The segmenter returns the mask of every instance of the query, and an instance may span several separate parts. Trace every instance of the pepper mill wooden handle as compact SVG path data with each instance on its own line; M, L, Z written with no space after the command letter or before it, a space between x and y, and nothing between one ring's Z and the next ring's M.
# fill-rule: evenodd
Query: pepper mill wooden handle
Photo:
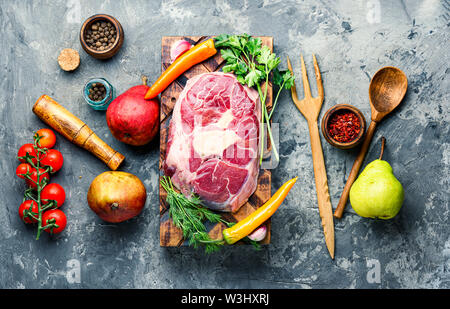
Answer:
M82 121L50 97L46 95L42 95L35 103L32 110L39 118L70 141L75 144L89 151L105 163L111 170L116 170L125 158L123 155L113 149L102 140Z

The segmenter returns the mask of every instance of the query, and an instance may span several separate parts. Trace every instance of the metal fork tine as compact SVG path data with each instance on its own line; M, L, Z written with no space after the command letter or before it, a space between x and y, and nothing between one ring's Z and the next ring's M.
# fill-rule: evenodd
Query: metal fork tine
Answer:
M304 91L305 98L309 98L313 97L311 95L310 87L307 74L306 68L303 57L301 54L301 62L302 72L302 76Z
M297 105L299 100L298 97L295 82L294 80L293 86L291 88L291 95L293 100ZM289 56L287 56L287 60L288 68L293 75L293 69L290 60Z
M319 97L322 102L324 98L324 92L322 80L320 71L315 55L313 54L314 67L315 71L316 79L317 82L318 96Z

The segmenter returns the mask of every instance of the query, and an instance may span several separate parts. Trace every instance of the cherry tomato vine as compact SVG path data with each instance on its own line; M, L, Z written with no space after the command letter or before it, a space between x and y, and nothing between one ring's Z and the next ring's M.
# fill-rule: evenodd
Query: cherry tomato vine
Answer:
M49 183L50 178L49 174L57 171L61 168L62 162L62 154L59 161L56 165L47 159L48 152L57 151L40 145L52 147L55 143L54 134L51 130L47 129L46 134L39 135L41 130L34 135L34 144L26 144L19 149L18 156L19 161L22 162L16 170L17 176L25 180L28 186L24 193L23 203L19 206L19 214L23 222L28 223L37 223L37 232L36 239L38 240L42 232L45 231L54 234L60 233L65 227L67 222L65 214L61 210L57 209L61 206L65 198L65 193L63 188L56 184L50 184L57 192L47 195L55 199L49 199L45 196L46 192L44 192L44 199L42 195L44 189ZM48 143L48 135L53 139ZM58 197L58 189L60 194L63 198ZM48 165L44 163L49 161Z

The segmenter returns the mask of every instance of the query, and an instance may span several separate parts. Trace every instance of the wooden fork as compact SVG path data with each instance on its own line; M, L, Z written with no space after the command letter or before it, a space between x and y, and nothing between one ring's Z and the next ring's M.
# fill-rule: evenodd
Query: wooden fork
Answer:
M332 259L334 259L334 248L335 244L334 231L334 227L332 211L332 207L328 190L328 186L327 177L317 121L320 112L324 97L324 93L321 76L315 55L313 55L315 73L318 91L318 97L312 97L303 56L301 55L302 78L305 97L302 101L298 99L295 82L291 89L292 98L296 106L306 119L308 123L312 151L313 163L319 211L323 227L326 245ZM293 72L289 57L287 57L288 67L292 74Z

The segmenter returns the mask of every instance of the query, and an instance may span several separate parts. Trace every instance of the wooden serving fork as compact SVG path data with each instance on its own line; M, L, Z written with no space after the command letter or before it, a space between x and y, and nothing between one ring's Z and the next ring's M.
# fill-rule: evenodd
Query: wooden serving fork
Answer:
M301 100L298 99L295 82L291 89L292 98L296 106L306 119L308 123L312 151L313 163L319 211L323 227L326 245L332 259L334 259L334 249L335 245L333 217L332 212L332 207L328 190L328 186L327 177L317 121L320 112L324 97L324 93L321 76L315 55L313 55L315 74L317 83L318 97L312 97L303 56L301 56L302 78L305 98ZM293 75L293 70L288 56L287 59L288 67Z

